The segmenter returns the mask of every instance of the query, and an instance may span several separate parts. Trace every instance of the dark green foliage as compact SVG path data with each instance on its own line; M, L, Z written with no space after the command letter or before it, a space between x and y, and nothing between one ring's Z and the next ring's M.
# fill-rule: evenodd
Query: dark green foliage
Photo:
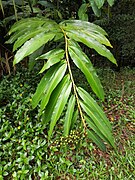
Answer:
M113 46L113 50L112 51L114 55L117 60L118 64L118 69L122 66L135 66L135 21L135 1L133 0L117 0L114 5L111 9L109 20L108 18L104 18L100 20L96 21L96 23L102 26L107 32L109 36L109 38Z
M30 102L32 94L36 90L36 85L40 78L33 73L28 73L26 68L21 70L14 76L6 77L1 80L0 85L0 139L1 149L0 154L1 160L0 179L4 180L27 179L39 179L43 180L58 179L96 179L134 179L134 171L135 161L134 150L135 146L134 139L134 120L135 116L134 109L134 96L135 94L133 90L135 83L134 79L135 75L135 70L125 69L120 73L115 73L109 69L99 69L97 70L105 87L105 91L107 92L105 104L103 104L103 108L109 110L112 106L117 105L121 95L121 79L123 79L124 85L124 97L121 104L111 111L107 113L112 124L115 134L115 140L119 149L119 153L116 153L110 149L106 152L100 151L82 131L82 127L78 127L78 119L74 129L69 136L62 136L62 123L64 119L63 117L56 128L59 133L54 134L54 139L48 143L47 128L43 127L41 120L37 116L37 110L32 110ZM82 77L78 77L77 81L80 81ZM5 98L8 101L4 101Z

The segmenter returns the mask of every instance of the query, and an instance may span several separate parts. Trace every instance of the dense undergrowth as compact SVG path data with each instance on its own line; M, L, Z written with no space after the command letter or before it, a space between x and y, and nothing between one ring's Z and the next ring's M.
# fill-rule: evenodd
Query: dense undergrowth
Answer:
M113 126L113 131L117 148L117 152L108 148L106 152L101 151L81 132L81 126L79 130L77 123L74 129L68 137L62 137L62 133L61 122L63 121L62 117L56 128L57 132L57 136L54 132L52 141L47 141L47 127L42 126L41 120L38 116L38 110L36 109L32 110L31 101L32 96L40 79L35 73L29 73L25 68L21 72L17 72L16 75L6 76L1 79L0 86L0 124L1 122L0 137L1 148L0 152L1 162L0 179L49 179L81 179L88 179L92 180L105 179L110 179L131 180L135 178L135 156L134 152L135 144L134 134L135 130L134 125L135 114L134 110L135 98L135 73L134 69L126 68L117 73L108 68L106 69L99 69L97 70L103 84L106 94L106 99L104 103L99 102L107 115ZM88 90L89 88L80 75L76 71L75 76L79 78L76 80Z

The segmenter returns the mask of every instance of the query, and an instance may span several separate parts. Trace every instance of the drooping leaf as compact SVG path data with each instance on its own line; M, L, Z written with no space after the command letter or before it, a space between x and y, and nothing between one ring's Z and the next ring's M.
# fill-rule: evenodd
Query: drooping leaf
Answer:
M92 108L92 111L97 113L100 118L100 120L101 118L103 122L104 120L104 122L111 132L112 130L112 128L110 123L106 116L100 107L96 102L89 94L89 93L84 90L84 89L80 87L78 88L77 89L77 90L79 94L79 95L90 108L91 110Z
M66 84L65 85L62 90L60 96L59 95L58 100L56 104L52 113L51 121L50 124L50 128L48 132L48 134L49 140L51 136L55 125L56 125L57 120L60 118L61 113L62 113L64 108L66 104L71 91L72 83L70 82Z
M94 0L99 10L103 5L105 0Z
M85 119L87 123L91 130L92 129L101 140L102 138L102 141L107 142L109 145L110 143L106 137L102 134L100 130L95 124L92 119L87 117L86 115L85 118Z
M114 141L112 134L110 130L106 124L103 119L101 119L98 113L91 108L90 107L87 102L80 101L80 104L83 109L87 114L93 121L96 126L100 131L106 139L107 139L111 146L115 148Z
M104 92L102 86L98 77L97 76L95 69L94 69L92 64L89 59L86 55L85 53L84 53L79 49L73 46L70 46L69 44L69 53L72 59L75 64L84 74L86 78L92 89L97 96L103 100L104 98Z
M43 111L45 108L49 100L51 94L58 84L62 79L65 74L67 68L67 64L65 60L64 62L59 64L59 66L57 66L56 70L53 74L52 80L51 78L48 83L47 89L44 90L41 103L40 110L41 111Z
M37 35L33 38L26 42L25 43L17 52L14 59L14 65L18 63L25 57L31 54L39 48L44 44L45 44L49 41L53 39L55 35L54 33L41 33Z
M48 84L51 79L53 78L55 73L57 72L58 68L57 66L54 66L50 68L47 72L42 78L39 84L38 85L38 86L34 95L32 99L32 107L35 108L38 104L42 97L43 93L47 88L49 84Z
M43 67L39 73L41 73L48 69L53 65L57 63L62 59L64 58L64 55L65 53L63 49L56 49L52 50L48 52L47 53L40 56L35 60L42 59L48 59L47 63L46 61Z
M78 15L80 20L88 21L88 16L86 12L87 12L88 4L84 3L85 4L82 4L78 11Z
M96 33L99 34L107 35L107 33L99 26L93 23L88 22L79 20L67 20L63 21L59 24L62 29L67 30L71 30L76 28L77 29L78 27L78 30L84 30L88 31L92 32L91 31Z
M101 10L100 10L95 2L95 0L89 0L91 6L94 13L97 17L100 17L101 15Z
M40 27L41 28L38 28L33 31L32 30L30 31L25 32L24 34L20 36L14 44L13 49L14 52L16 50L21 46L28 40L43 32L44 28Z
M100 138L96 135L97 134L92 131L88 130L87 131L88 137L99 147L102 151L106 151L106 148L104 144Z
M95 29L95 32L93 28L92 30L90 29L86 29L83 27L78 27L73 24L72 23L72 27L69 23L66 27L63 28L68 32L72 32L71 33L77 32L76 31L80 33L85 34L88 36L89 36L89 38L93 39L99 42L100 43L110 47L112 47L112 46L109 41L105 36L105 35L96 31ZM83 25L84 20L82 23Z
M94 49L101 55L105 57L115 64L117 64L116 61L116 60L111 52L103 45L93 38L89 37L88 35L83 33L79 31L69 31L68 33L67 31L67 36L74 40L82 43L93 49Z
M39 18L35 17L33 18L27 18L26 20L26 18L19 21L14 24L11 28L8 34L10 35L11 33L22 30L25 28L37 27L43 25L47 19L43 18Z
M48 123L51 119L52 113L54 109L55 105L56 106L58 99L60 96L63 89L66 85L67 84L71 83L70 82L70 78L69 74L67 74L58 85L55 89L56 90L52 92L50 99L46 107L43 115L42 118L44 124Z
M107 0L107 1L111 7L114 3L114 0Z
M72 95L69 100L67 108L66 115L64 121L64 135L66 136L70 135L69 134L70 129L73 116L75 104L75 97L76 96Z
M70 129L73 129L74 126L76 121L77 121L78 116L79 112L78 114L78 109L73 113L73 117L71 123Z
M29 56L29 61L28 65L29 71L31 71L36 63L35 59L40 55L42 54L44 47L44 45L42 46L37 50L30 55Z

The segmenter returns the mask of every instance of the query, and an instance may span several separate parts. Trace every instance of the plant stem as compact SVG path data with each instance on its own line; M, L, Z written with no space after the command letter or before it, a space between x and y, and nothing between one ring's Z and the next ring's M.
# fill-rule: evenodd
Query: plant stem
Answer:
M15 0L12 0L14 8L15 16L17 22L18 20L17 11L15 3Z
M4 8L3 7L2 0L0 0L0 4L3 16L4 17L5 17Z
M74 93L76 98L78 108L80 115L84 128L84 133L86 133L86 125L85 120L83 116L82 110L80 105L79 98L77 92L76 87L73 76L71 69L70 62L69 62L68 47L68 39L65 33L64 32L65 41L65 45L66 59L67 63L70 76L73 86Z

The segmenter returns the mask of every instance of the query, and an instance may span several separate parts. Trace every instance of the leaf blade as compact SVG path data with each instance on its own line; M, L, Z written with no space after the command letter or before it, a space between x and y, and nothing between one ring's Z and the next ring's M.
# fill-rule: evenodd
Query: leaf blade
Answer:
M15 55L14 61L13 63L14 65L18 63L25 57L31 54L38 49L44 44L45 44L49 41L53 39L55 35L54 33L49 33L43 34L45 33L41 33L35 36L35 37L24 43L24 45L19 49Z
M71 123L73 116L75 104L75 97L76 96L72 95L69 100L67 109L66 114L64 121L64 136L68 136L69 134L70 129L71 125L72 121Z
M101 84L99 79L98 78L95 70L92 65L92 64L87 56L80 50L74 46L70 46L69 44L69 52L70 56L73 60L73 61L78 68L83 72L86 78L92 89L97 96L103 100L104 98L104 92Z

